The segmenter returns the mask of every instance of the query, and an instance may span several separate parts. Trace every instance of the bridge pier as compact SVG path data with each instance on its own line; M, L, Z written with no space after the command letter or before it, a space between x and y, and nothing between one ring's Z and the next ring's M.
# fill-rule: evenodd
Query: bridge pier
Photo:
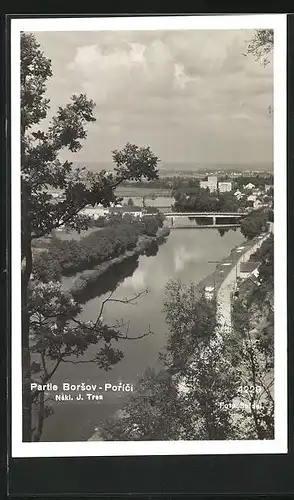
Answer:
M213 225L216 225L216 217L214 214L213 219Z

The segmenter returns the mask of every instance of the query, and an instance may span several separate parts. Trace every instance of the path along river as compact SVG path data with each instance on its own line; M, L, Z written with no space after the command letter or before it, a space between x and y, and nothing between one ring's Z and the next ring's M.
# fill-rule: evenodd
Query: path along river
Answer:
M196 284L213 271L216 265L212 262L218 261L230 254L231 249L245 240L239 230L229 231L222 236L214 229L189 229L185 230L175 230L171 232L166 242L160 246L156 255L147 256L142 254L137 261L126 266L129 271L118 276L120 280L113 297L118 298L130 297L149 287L150 293L140 298L137 305L127 305L119 303L109 303L103 314L104 321L111 326L118 320L124 319L130 322L129 336L137 336L148 330L149 325L154 334L139 340L125 340L116 346L121 347L125 357L110 371L106 372L97 368L96 364L61 364L54 376L52 382L60 385L65 382L73 384L85 383L101 385L108 382L114 384L120 381L135 384L145 368L149 366L159 368L157 359L159 351L164 347L168 330L162 310L165 296L165 284L171 279L179 279L186 283L192 281ZM104 400L92 402L60 401L53 404L54 414L46 419L42 437L42 441L80 441L89 439L99 422L112 415L123 406L124 397L117 393L104 393ZM81 316L85 320L95 320L99 312L102 300L108 295L105 291L110 279L113 283L115 270L111 274L99 279L105 281L97 289L97 293L104 293L98 297L92 289L91 298L85 302ZM95 345L85 354L84 359L90 359L95 353Z

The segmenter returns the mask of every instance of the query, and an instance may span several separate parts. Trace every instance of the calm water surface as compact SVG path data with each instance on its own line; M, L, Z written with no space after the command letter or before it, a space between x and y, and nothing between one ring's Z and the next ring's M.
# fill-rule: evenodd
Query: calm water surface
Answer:
M130 321L129 336L137 336L151 328L154 334L139 340L126 340L116 345L124 351L124 359L106 373L93 364L74 365L70 363L60 365L52 382L59 384L66 382L77 384L82 382L101 385L107 382L115 384L120 381L134 384L147 366L159 367L157 357L160 350L164 347L168 331L162 311L165 295L165 283L171 279L179 279L187 283L191 281L197 283L214 270L215 265L208 261L218 261L230 253L231 248L244 241L240 231L230 231L221 237L217 230L210 229L192 230L172 230L166 242L160 246L156 256L140 256L136 269L118 285L113 297L120 299L133 296L147 288L150 289L150 293L140 298L136 306L116 303L108 303L103 313L104 321L109 325L114 325L117 320ZM104 400L100 402L54 402L54 415L46 419L42 440L51 441L75 441L88 439L100 421L110 416L123 405L124 397L117 393L104 393ZM96 320L102 301L109 293L95 297L84 304L81 318L85 320ZM95 345L86 354L84 359L90 359L95 353ZM103 279L107 281L107 275Z

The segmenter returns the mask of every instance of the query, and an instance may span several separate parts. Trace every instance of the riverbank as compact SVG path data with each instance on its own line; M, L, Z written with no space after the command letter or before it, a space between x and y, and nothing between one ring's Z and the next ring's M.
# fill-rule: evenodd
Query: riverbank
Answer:
M216 260L215 264L217 264L214 271L198 283L199 292L203 292L206 286L213 287L216 295L220 288L227 277L236 267L237 263L242 261L244 259L244 255L247 254L248 250L252 248L272 232L272 226L269 231L258 236L250 240L246 240L240 244L236 246L231 250L230 254L218 262ZM238 268L235 274L238 275Z
M159 229L156 236L141 235L135 247L131 250L126 251L125 253L116 257L96 266L92 269L87 270L77 273L73 286L69 290L75 298L84 292L86 288L95 282L106 273L109 269L122 263L134 257L142 254L153 244L160 244L164 242L168 236L170 232L169 228L165 227Z
M95 322L103 301L113 289L116 298L131 297L147 289L151 292L144 294L135 307L116 302L110 303L105 309L103 316L106 324L113 325L122 320L128 325L128 333L130 337L136 337L150 329L155 335L149 335L139 340L121 340L114 346L123 351L125 357L109 371L102 370L94 363L83 362L96 356L97 345L93 345L78 364L67 363L61 364L52 378L52 382L58 385L67 382L74 384L85 383L102 385L107 382L116 385L118 381L133 383L135 386L146 368L151 367L157 371L160 367L157 354L165 347L168 327L163 309L166 287L166 283L172 279L187 283L191 280L197 283L214 270L215 264L210 264L209 261L219 261L229 254L232 248L244 241L240 231L229 231L222 236L215 230L204 230L200 232L194 231L171 231L165 243L161 245L154 244L139 257L135 256L110 269L79 297L79 302L83 305L79 320ZM85 441L95 434L95 428L113 416L126 403L115 393L106 393L103 402L58 402L52 403L54 414L45 420L42 441L55 442ZM76 276L65 278L68 290L72 285Z
M260 248L263 243L271 234L271 230L260 237L257 237L251 246L243 251L239 256L234 266L229 271L219 287L217 294L217 314L220 332L226 330L231 331L231 295L235 288L237 280L240 274L240 267L242 262L247 262L254 253Z
M235 258L239 259L241 254L243 255L249 249L254 246L255 242L259 241L259 237L255 239L250 241L241 241L238 245L234 246L230 252L230 254L219 260L218 267L223 263L230 264L225 271L221 277L222 280L224 280L226 275L228 275L234 268L234 260ZM199 292L203 293L203 288L209 283L213 282L213 273L207 275L198 283ZM88 439L88 441L102 441L103 439L101 435L99 426L99 422L97 421L94 432ZM114 418L120 418L121 408L120 408L113 412ZM211 255L209 251L207 251L207 259ZM171 236L175 236L175 233L171 231ZM189 277L192 275L190 269ZM186 281L187 277L186 275L186 280L184 277L184 281ZM238 251L242 248L241 252Z

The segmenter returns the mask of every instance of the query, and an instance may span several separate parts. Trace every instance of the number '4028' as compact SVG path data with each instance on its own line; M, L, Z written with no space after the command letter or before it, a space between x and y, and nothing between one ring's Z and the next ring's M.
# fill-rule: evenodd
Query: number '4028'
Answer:
M261 386L257 385L256 386L250 385L242 385L238 387L237 392L240 393L252 393L257 392L255 393L260 393L262 389Z

